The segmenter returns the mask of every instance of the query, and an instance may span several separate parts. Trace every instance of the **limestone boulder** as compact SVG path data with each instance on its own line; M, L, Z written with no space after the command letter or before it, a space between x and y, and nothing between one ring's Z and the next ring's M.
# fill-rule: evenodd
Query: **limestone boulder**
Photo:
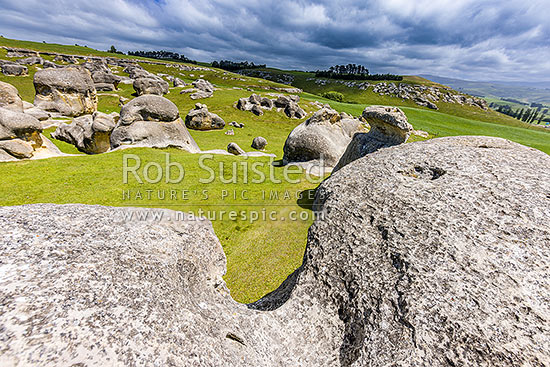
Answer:
M134 80L133 86L138 96L149 94L157 95L161 96L169 92L169 84L164 80L160 78L141 77Z
M92 78L97 87L97 84L110 84L114 86L114 89L116 89L121 81L120 77L114 74L109 70L108 72L102 71L97 71L93 73L92 74Z
M17 60L17 64L18 63L22 65L41 65L44 63L44 59L40 57L35 57L37 56L33 57L29 57Z
M286 164L293 162L322 162L324 167L334 167L346 149L354 134L358 132L365 131L360 120L351 118L344 118L335 110L328 108L323 108L314 113L312 117L296 127L289 135L285 141L283 161Z
M382 148L405 143L414 130L412 126L408 122L407 118L403 111L396 107L374 106L368 106L363 112L362 116L369 124L371 128L368 133L361 133L355 135L350 143L347 147L345 152L334 169L335 171L355 160Z
M111 134L111 148L116 148L125 145L139 146L160 148L175 147L186 150L193 153L201 151L198 146L187 130L184 123L179 116L179 112L176 106L170 101L162 96L152 95L145 95L133 99L122 107L119 121Z
M188 114L185 118L185 123L187 128L195 130L208 130L223 129L226 124L224 120L216 114L208 111L207 105L199 103L197 103L194 108Z
M240 98L235 105L236 108L243 111L249 111L258 116L264 115L264 110L272 110L275 106L279 111L283 111L287 116L287 117L300 119L305 117L306 113L298 104L299 96L291 96L277 95L278 99L270 99L253 93L249 98Z
M1 65L0 63L0 68L3 74L7 76L23 76L28 75L28 69L26 66L14 63L2 63Z
M63 68L51 68L37 71L34 76L34 85L36 94L34 102L35 106L47 111L57 112L66 116L80 116L86 114L91 114L97 110L97 96L94 84L89 72L85 69L74 67L67 67Z
M197 89L205 92L212 93L214 92L214 87L209 81L202 79L197 79L191 84Z
M267 145L268 142L267 141L264 137L258 136L259 137L255 137L252 142L251 147L257 150L264 150Z
M234 155L244 155L245 153L245 151L236 143L232 142L228 144L227 149L228 152Z

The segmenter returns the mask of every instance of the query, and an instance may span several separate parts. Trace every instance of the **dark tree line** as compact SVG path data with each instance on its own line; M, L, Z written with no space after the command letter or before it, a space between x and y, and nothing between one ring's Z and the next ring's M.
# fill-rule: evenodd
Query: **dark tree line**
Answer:
M236 71L240 70L247 69L266 68L266 64L255 64L252 62L245 61L243 62L235 62L228 60L221 60L219 61L214 61L211 63L212 67L218 68L229 71Z
M545 114L548 113L548 109L542 110L542 107L534 108L535 109L527 108L523 108L515 110L507 105L496 105L495 103L491 103L490 107L495 109L496 111L507 115L527 123L535 123L540 124L544 121L545 122L550 121L550 118L545 118Z
M391 74L369 74L369 70L362 65L352 64L348 64L346 65L338 65L332 66L327 70L322 71L318 69L315 73L315 76L318 77L347 80L392 80L399 81L404 80L402 76Z
M129 51L127 55L136 56L150 58L164 60L176 61L196 64L198 63L194 60L189 59L182 54L177 53L163 50L157 51L141 51Z

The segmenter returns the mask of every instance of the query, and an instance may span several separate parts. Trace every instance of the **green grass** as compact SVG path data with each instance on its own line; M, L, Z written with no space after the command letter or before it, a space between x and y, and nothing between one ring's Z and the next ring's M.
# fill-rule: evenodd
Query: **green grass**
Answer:
M242 302L253 301L274 289L301 263L311 219L290 221L288 216L294 211L309 213L309 209L297 197L297 193L311 192L318 184L308 182L303 174L292 175L299 183L277 183L269 181L259 184L243 182L243 164L251 172L252 165L261 164L260 171L267 175L272 167L269 158L248 158L217 155L207 162L211 168L223 164L225 176L231 171L233 163L240 167L238 183L223 183L218 174L214 183L201 184L198 179L208 175L198 165L199 156L174 149L152 149L138 148L90 156L82 154L72 145L52 140L63 151L77 156L55 158L44 160L0 163L3 179L0 185L0 205L14 205L45 202L96 204L114 206L146 206L196 212L200 209L250 211L264 208L276 211L276 220L258 221L222 219L213 220L213 227L222 244L228 260L228 269L225 278L234 298ZM307 81L308 73L290 71L295 77L297 86L309 91L301 94L300 105L309 113L315 111L310 102L318 101L329 104L337 110L360 116L366 105L380 104L401 106L414 128L430 132L430 137L460 135L486 135L503 137L550 153L549 131L535 128L498 114L464 106L440 104L440 112L418 107L412 102L353 89L333 83L325 87L318 87ZM263 136L269 141L265 152L275 154L279 160L286 137L302 120L289 119L282 113L267 110L262 117L232 107L239 98L250 96L249 88L264 96L285 85L213 69L208 71L182 71L160 65L141 64L150 72L170 74L191 82L201 76L215 84L217 88L212 98L196 101L191 100L188 94L179 94L180 88L174 88L165 96L178 106L182 119L197 102L204 103L227 122L235 121L246 124L244 129L228 127L215 131L189 131L202 150L225 149L229 142L235 142L247 151L251 151L250 145L254 137ZM149 162L164 163L166 153L171 153L171 160L181 163L186 169L185 179L179 184L140 184L133 179L126 185L122 179L123 154L136 154L142 159L142 167ZM75 54L113 56L107 53L82 47L44 44L0 38L0 45ZM105 112L120 112L118 95L130 99L135 97L132 85L121 84L116 92L99 93L99 110ZM32 102L34 98L33 76L36 66L31 66L27 77L9 77L0 75L0 79L16 86L24 100ZM175 190L188 190L189 199L185 200L155 200L156 191ZM331 90L342 92L349 103L339 103L316 95ZM123 192L141 190L144 197L147 189L152 189L153 199L123 199ZM439 86L420 77L406 76L404 82ZM274 167L275 176L280 177L284 168ZM202 190L208 190L209 200L202 200ZM269 199L270 192L278 192L279 198ZM224 135L229 128L234 130L235 136ZM247 191L248 200L239 197L243 190ZM413 135L409 141L424 140ZM0 58L5 58L5 50L0 49ZM53 128L43 132L49 137ZM230 196L222 198L223 189Z

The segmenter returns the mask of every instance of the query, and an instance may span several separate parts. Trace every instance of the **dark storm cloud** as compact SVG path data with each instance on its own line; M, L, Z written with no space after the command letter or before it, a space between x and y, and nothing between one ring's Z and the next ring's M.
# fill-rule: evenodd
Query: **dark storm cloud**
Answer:
M212 0L206 1L170 0L149 1L111 0L80 1L0 0L0 33L7 37L53 42L86 44L91 47L106 49L112 44L123 50L148 49L168 49L183 53L192 58L207 61L221 58L252 61L282 68L315 69L348 62L364 64L374 71L413 74L425 73L472 79L550 80L550 0L521 1L471 0L343 0L339 1L241 0Z

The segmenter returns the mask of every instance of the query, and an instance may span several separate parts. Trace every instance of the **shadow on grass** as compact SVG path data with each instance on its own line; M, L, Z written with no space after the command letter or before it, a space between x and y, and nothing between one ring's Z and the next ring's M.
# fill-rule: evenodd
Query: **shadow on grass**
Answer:
M313 204L315 196L316 189L309 189L301 192L297 201L298 206L304 209L309 210L313 210Z

